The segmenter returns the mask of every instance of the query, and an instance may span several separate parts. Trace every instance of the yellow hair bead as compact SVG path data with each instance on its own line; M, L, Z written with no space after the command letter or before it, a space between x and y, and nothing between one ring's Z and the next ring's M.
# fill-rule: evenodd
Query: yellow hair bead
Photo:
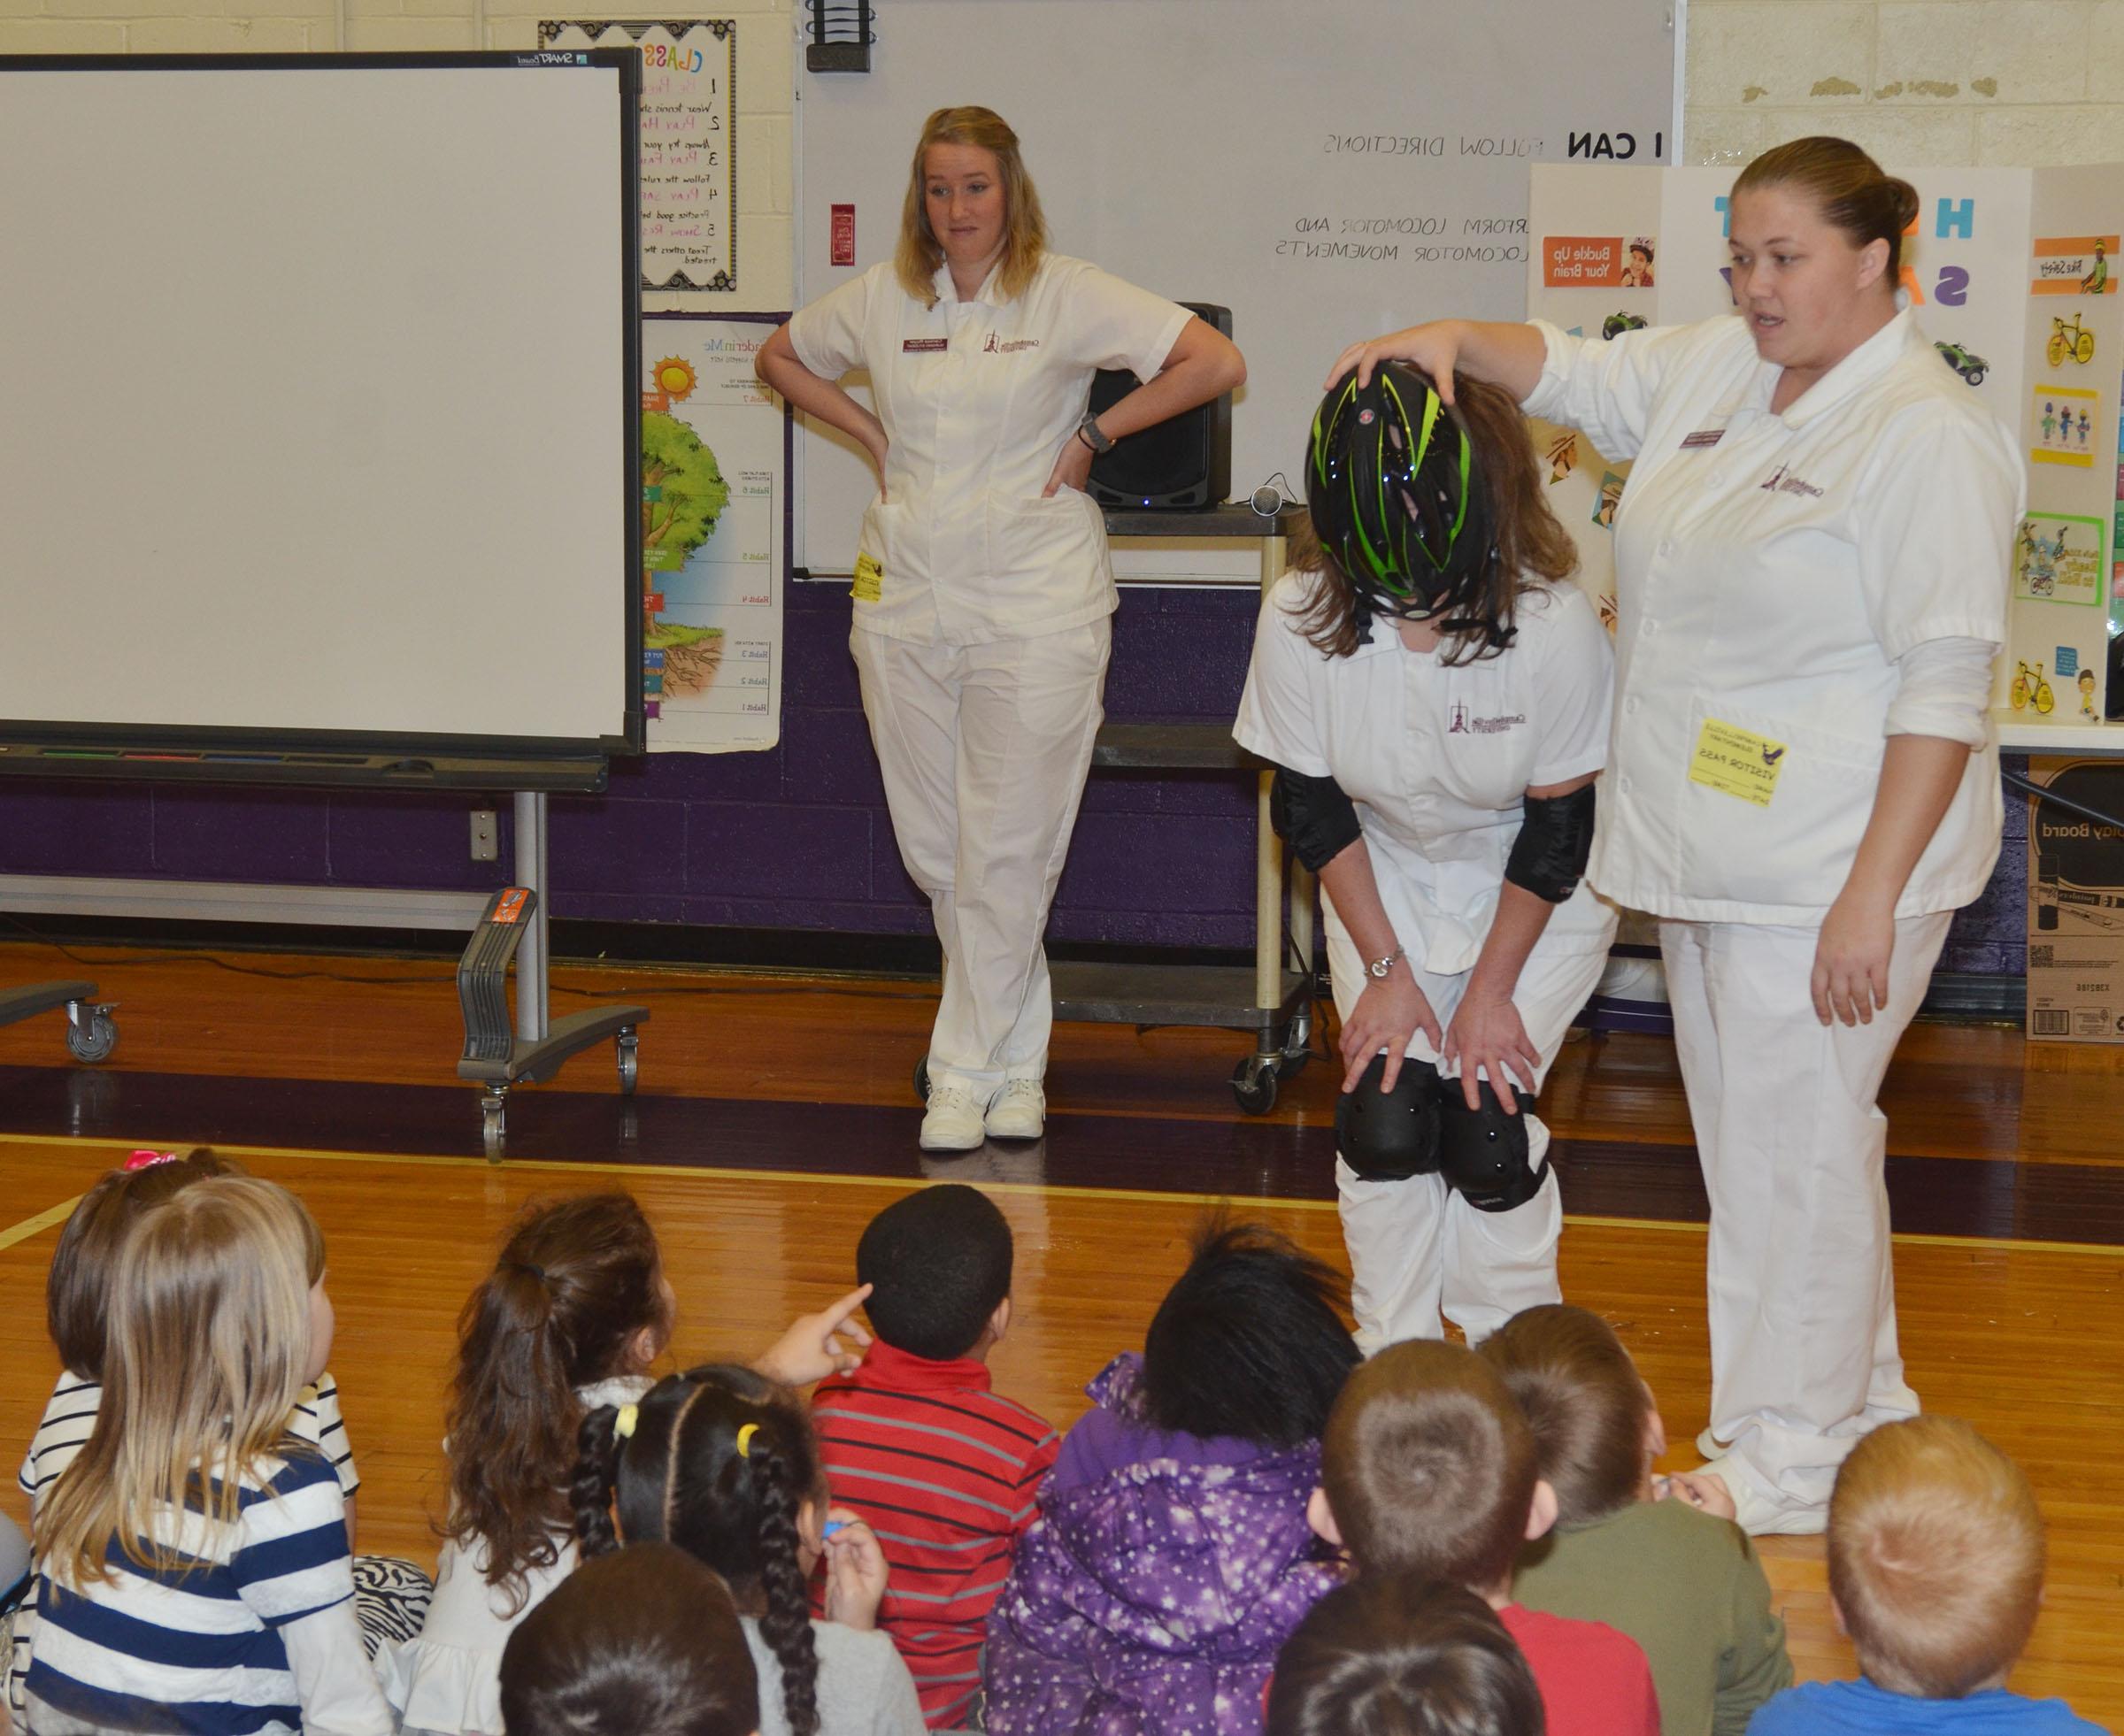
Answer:
M749 1423L741 1426L736 1436L735 1449L740 1457L748 1458L751 1438L758 1433L759 1426L757 1423Z
M614 1431L616 1436L621 1440L631 1439L635 1431L639 1417L639 1406L630 1403L620 1409L615 1419Z

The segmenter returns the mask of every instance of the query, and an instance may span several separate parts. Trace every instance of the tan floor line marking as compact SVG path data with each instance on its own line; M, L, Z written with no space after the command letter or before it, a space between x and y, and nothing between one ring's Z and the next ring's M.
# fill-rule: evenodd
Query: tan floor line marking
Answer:
M79 1203L81 1196L76 1195L0 1232L0 1250L5 1249L65 1221Z

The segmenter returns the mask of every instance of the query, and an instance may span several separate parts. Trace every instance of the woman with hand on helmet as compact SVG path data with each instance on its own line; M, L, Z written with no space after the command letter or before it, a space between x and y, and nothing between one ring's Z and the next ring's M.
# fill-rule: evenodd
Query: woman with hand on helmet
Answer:
M1403 1337L1442 1335L1442 1314L1477 1341L1523 1308L1559 1300L1554 1264L1562 1213L1544 1127L1531 1107L1572 1018L1586 1004L1605 964L1615 919L1580 880L1592 834L1593 780L1605 762L1613 672L1610 641L1589 602L1570 580L1575 549L1543 501L1538 461L1517 405L1499 388L1465 379L1450 407L1421 373L1393 365L1330 391L1314 419L1307 464L1310 530L1294 536L1292 567L1265 601L1235 736L1278 767L1271 805L1277 828L1320 880L1345 1075L1338 1110L1338 1191L1361 1346L1369 1353Z
M1813 137L1775 148L1743 170L1731 194L1729 244L1736 315L1588 342L1550 326L1437 321L1351 348L1335 370L1362 380L1387 357L1495 381L1533 412L1581 430L1610 458L1635 460L1616 519L1620 705L1589 879L1603 895L1658 916L1681 1069L1712 1209L1708 1262L1712 1394L1705 1473L1673 1479L1693 1501L1726 1507L1749 1532L1819 1532L1839 1463L1866 1430L1918 1410L1898 1350L1883 1171L1887 1125L1874 1101L1898 1038L1920 1003L1953 911L1983 891L1999 851L2001 795L1989 706L1991 661L2005 639L2010 548L2024 488L2014 437L1939 359L1897 289L1902 238L1919 209L1916 192L1844 140Z

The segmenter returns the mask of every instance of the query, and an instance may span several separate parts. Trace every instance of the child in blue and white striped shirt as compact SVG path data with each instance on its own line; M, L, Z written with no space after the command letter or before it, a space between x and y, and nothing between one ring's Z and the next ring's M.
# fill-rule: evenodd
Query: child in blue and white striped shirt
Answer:
M393 1719L366 1657L357 1621L344 1498L332 1464L287 1427L299 1393L321 1372L333 1339L321 1238L303 1205L285 1189L259 1179L225 1175L196 1182L128 1230L111 1270L102 1401L88 1441L37 1505L38 1618L27 1685L28 1728L41 1736L119 1728L184 1730L205 1736L389 1736Z

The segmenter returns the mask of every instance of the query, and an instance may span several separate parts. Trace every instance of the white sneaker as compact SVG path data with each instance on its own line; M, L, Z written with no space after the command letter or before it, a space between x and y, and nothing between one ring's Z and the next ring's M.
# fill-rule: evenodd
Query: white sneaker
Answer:
M1008 1080L989 1104L985 1119L985 1132L990 1138L1027 1140L1041 1138L1043 1132L1045 1103L1043 1088L1038 1080L1020 1079Z
M976 1148L985 1142L982 1106L974 1093L964 1086L943 1085L931 1089L920 1134L920 1148L934 1151L962 1151Z

